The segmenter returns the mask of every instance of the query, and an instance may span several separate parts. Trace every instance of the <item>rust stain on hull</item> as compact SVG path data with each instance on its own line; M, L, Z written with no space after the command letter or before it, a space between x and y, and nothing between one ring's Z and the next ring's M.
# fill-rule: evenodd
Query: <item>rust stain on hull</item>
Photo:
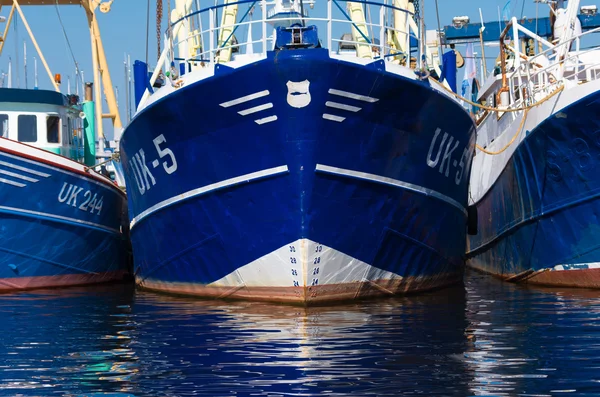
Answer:
M553 271L555 270L540 271L529 274L524 274L521 278L519 274L512 273L508 274L496 274L471 265L467 264L468 267L478 272L490 275L505 281L510 281L515 280L514 283L527 284L550 287L588 288L600 289L600 269L589 269L567 270Z
M108 272L96 274L71 274L52 276L26 277L17 277L0 279L0 293L5 293L23 290L39 289L44 288L57 288L97 284L123 280L128 275L127 271L122 270L120 271Z
M259 301L300 305L306 306L336 303L346 303L361 299L397 296L438 289L462 282L462 273L460 274L451 274L437 275L433 277L409 277L398 280L381 280L300 287L252 287L242 286L233 288L229 287L218 287L187 283L172 283L148 280L136 283L140 288L148 290L170 294L192 296L203 298Z

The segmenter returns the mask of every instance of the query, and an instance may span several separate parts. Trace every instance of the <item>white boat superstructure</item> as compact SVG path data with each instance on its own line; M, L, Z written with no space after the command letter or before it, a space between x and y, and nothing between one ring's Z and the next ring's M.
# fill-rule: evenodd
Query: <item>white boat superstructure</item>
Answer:
M600 32L600 27L583 33L577 15L579 0L570 0L566 8L556 8L555 40L549 41L524 27L513 17L500 36L500 62L479 90L479 102L484 105L475 116L478 127L477 143L478 149L474 158L470 189L472 203L483 197L495 182L520 143L535 127L552 115L586 95L600 89L600 45L584 47L582 43L588 42L594 34Z
M600 32L600 28L582 32L585 15L578 16L579 0L570 0L566 6L560 0L552 9L556 17L552 38L544 39L523 26L514 17L500 37L500 64L481 91L486 107L478 115L477 154L474 158L470 186L470 199L479 213L478 234L470 236L467 251L470 266L512 282L524 282L551 286L600 288L600 246L595 218L600 208L600 142L597 135L600 130L600 47L594 34ZM587 7L582 13L596 9Z
M272 51L276 45L276 29L282 27L315 25L319 31L320 45L329 49L331 56L364 65L380 59L391 65L401 65L420 70L432 69L438 76L442 73L437 63L427 63L438 50L437 42L419 41L420 33L425 31L423 18L417 18L416 0L388 0L381 2L327 0L326 15L310 16L308 11L314 7L314 0L306 1L292 0L257 1L251 0L231 1L227 0L222 4L201 8L192 0L175 0L175 6L170 15L170 25L164 38L163 49L149 83L152 88L165 75L167 82L154 91L146 90L137 107L138 112L156 100L185 85L212 76L215 64L223 64L236 68L264 59L268 51ZM406 73L400 68L396 68L399 74Z

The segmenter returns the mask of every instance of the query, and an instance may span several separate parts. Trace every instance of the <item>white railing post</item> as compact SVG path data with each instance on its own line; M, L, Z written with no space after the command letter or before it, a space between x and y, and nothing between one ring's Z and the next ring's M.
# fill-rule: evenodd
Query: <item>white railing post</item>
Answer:
M267 51L267 17L266 0L262 0L261 2L262 22L262 55L266 55Z
M576 51L577 55L574 57L575 63L575 81L579 83L579 78L580 64L579 59L580 61L580 53L579 55L580 49L580 37L576 37Z
M521 61L520 57L521 55L520 49L519 32L519 27L518 22L516 17L512 18L513 37L514 59L514 68L517 73L517 78L519 90L522 85Z
M379 37L380 35L380 58L385 60L385 13L387 0L384 0L384 1L383 5L380 5L380 9L379 11L380 17L380 21L379 26L380 32Z
M215 23L214 18L215 20L214 9L210 7L209 12L209 61L211 65L214 64L214 59L215 55L214 51L215 45Z
M511 74L509 78L509 102L508 106L514 105L515 100L514 95L514 74Z
M164 35L164 47L168 49L167 54L167 56L163 65L164 70L165 74L170 69L170 65L173 60L170 58L173 56L170 43L168 29L167 30Z
M330 53L333 51L332 32L332 0L328 0L327 3L327 46Z
M515 64L514 62L515 70L519 69L520 63L519 33L518 26L518 22L515 16L512 18L513 38L513 46L515 53Z
M410 24L408 21L411 19L415 20L414 19L410 14L407 14L406 21L407 21L407 25L403 27L402 28L405 35L405 48L407 52L407 61L406 65L409 66L410 62L410 29ZM394 26L394 28L397 32L398 28L398 27Z

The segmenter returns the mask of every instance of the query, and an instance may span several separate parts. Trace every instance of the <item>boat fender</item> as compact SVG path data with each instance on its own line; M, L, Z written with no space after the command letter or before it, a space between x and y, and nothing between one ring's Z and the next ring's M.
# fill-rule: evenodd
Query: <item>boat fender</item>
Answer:
M467 209L467 231L469 235L477 235L478 233L478 214L477 209L475 205L470 205Z

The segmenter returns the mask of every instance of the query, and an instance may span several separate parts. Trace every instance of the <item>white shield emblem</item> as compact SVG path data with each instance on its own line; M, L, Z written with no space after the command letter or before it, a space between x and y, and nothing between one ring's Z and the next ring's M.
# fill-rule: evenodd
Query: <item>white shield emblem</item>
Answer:
M301 108L307 106L311 101L311 96L309 90L310 81L306 80L305 81L297 82L288 81L287 84L288 89L287 100L288 104L293 107L297 108Z

